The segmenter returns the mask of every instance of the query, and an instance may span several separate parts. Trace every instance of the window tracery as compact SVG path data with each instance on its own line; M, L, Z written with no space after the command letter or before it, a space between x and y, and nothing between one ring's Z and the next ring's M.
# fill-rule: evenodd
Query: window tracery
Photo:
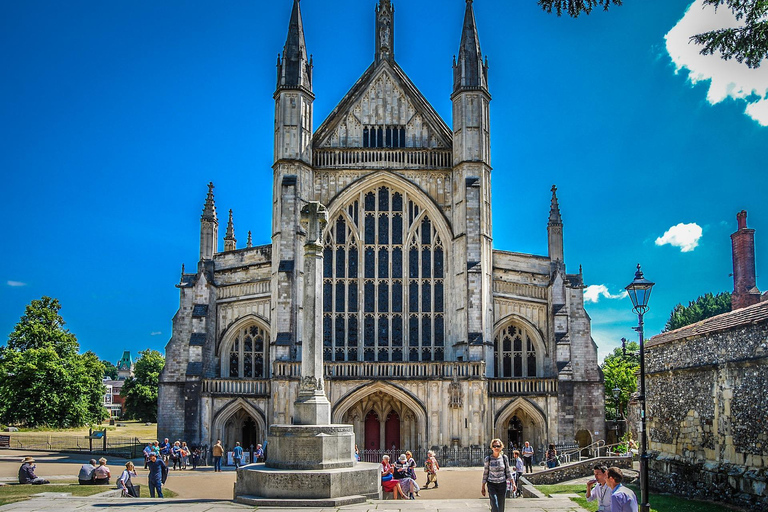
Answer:
M523 327L513 324L509 324L499 332L494 341L495 347L494 359L495 367L495 375L498 377L517 378L536 377L538 363L536 347L531 333Z
M445 332L444 319L444 297L445 251L442 239L425 211L404 192L383 186L364 191L332 220L325 238L324 261L324 359L335 361L441 361L444 357Z
M267 337L266 331L255 324L251 324L238 330L237 334L230 347L228 355L229 363L227 369L230 378L265 378L265 362L267 358L265 341Z

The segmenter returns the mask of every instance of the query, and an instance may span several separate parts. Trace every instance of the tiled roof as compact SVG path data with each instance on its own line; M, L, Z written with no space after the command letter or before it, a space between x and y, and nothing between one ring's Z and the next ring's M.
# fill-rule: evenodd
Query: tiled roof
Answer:
M754 323L758 323L768 321L768 301L764 301L757 304L726 313L721 314L675 330L660 334L651 338L645 345L649 347L669 342L726 330Z

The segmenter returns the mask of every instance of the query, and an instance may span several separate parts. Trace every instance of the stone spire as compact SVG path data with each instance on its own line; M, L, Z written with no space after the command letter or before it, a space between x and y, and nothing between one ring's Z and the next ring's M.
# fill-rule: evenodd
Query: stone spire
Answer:
M232 251L236 250L236 239L234 234L233 213L232 208L229 211L229 217L226 232L224 239L225 243L225 251Z
M472 0L467 0L458 60L454 59L454 94L464 89L477 89L488 90L488 68L487 57L484 63L479 41L472 4Z
M390 0L381 0L376 8L375 35L375 61L378 65L379 61L386 60L392 62L394 61L394 8Z
M557 195L556 194L557 188L554 184L551 189L552 194L550 211L549 220L549 225L557 224L562 225L562 220L559 207Z
M563 225L556 193L557 188L554 184L551 189L552 195L548 226L547 228L548 234L548 247L549 257L552 262L560 261L561 265L564 260L563 237Z
M251 231L248 231L247 242L247 248L251 248L253 247L252 240L252 235Z
M217 213L215 205L213 192L214 186L213 182L209 182L208 187L208 191L202 214L202 220L214 221L218 223Z
M218 251L218 221L213 192L214 185L211 181L208 185L208 191L201 218L200 247L200 260L209 260L213 259L213 255Z
M311 56L308 60L299 0L294 0L287 37L282 56L278 56L277 71L277 89L303 89L312 92L312 67Z

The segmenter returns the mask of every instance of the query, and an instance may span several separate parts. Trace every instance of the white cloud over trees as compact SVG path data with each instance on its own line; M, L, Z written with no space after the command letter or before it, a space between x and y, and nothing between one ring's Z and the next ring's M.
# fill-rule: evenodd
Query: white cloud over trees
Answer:
M711 6L705 6L702 0L695 0L683 17L666 35L666 49L676 66L678 72L687 70L689 80L693 84L710 80L707 96L708 102L714 105L728 98L744 103L746 114L763 126L768 126L768 65L753 69L735 60L723 60L720 54L700 55L701 46L690 42L691 35L697 34L720 28L738 27L740 24L729 9L722 7L716 10Z

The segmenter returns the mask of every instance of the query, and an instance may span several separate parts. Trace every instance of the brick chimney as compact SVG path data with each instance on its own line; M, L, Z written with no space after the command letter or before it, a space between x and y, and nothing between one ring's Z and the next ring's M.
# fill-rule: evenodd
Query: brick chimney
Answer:
M738 230L731 235L732 242L734 289L732 295L732 310L740 309L760 302L761 297L756 285L755 254L754 241L754 229L747 228L747 213L744 209L737 214Z

